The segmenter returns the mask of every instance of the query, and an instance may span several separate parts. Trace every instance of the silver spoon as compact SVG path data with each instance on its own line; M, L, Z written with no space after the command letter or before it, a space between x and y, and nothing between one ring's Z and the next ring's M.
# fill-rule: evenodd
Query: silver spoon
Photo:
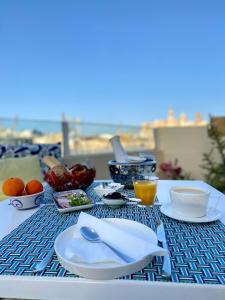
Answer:
M80 232L83 237L87 240L91 242L100 242L106 245L107 246L123 260L127 263L131 263L135 261L136 260L132 258L123 253L118 250L114 248L106 242L102 240L96 231L92 228L85 226L84 226L80 228Z

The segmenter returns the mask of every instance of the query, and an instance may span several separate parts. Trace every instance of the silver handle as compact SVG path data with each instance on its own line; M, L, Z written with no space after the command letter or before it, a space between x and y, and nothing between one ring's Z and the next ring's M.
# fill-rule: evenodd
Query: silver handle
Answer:
M54 246L48 253L42 261L36 265L35 269L33 270L36 274L36 272L40 272L44 270L47 266L49 262L50 262L55 251L54 250Z
M101 240L101 242L105 244L107 246L115 253L123 260L128 263L134 262L136 260L132 258L121 252L110 245L106 242Z
M163 277L171 277L171 267L170 254L166 255L163 258L162 274ZM167 244L164 240L164 242L162 242L163 248L168 250Z

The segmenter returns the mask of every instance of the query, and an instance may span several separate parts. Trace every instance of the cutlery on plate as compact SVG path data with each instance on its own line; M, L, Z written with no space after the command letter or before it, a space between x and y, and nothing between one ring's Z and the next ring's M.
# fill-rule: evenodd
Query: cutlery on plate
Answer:
M162 221L158 221L160 222L157 222L157 237L159 242L161 242L164 249L168 250L168 248L166 238L164 225ZM169 252L167 256L166 254L163 258L162 275L162 277L165 277L170 278L171 276L171 264Z
M50 262L55 251L54 252L54 247L53 247L44 258L41 262L37 264L33 270L34 273L37 273L42 271L45 270L49 262Z
M106 245L107 246L123 260L127 263L131 263L135 261L136 260L128 256L120 251L116 249L100 238L100 237L96 231L92 228L86 226L82 226L80 229L80 232L83 237L87 240L91 242L100 242Z

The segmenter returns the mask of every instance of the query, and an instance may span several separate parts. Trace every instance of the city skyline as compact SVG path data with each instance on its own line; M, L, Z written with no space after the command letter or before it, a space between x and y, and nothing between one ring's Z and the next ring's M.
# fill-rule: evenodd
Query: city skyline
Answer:
M178 113L171 107L167 109L167 113L165 110L164 118L155 118L151 120L145 120L139 124L133 126L139 126L147 124L153 127L162 127L179 126L206 125L208 122L208 118L204 118L201 112L196 111L192 117L191 117L184 112ZM95 124L107 124L118 125L118 123L113 123L107 122L109 123L100 122L84 121L78 116L75 117L70 115L65 115L65 113L61 113L61 118L50 120L52 119L29 118L23 117L18 115L12 116L0 116L0 128L1 126L1 120L10 120L16 124L16 123L20 121L24 121L51 122L60 122L64 120L70 122L74 122L78 124L80 123ZM133 124L125 124L121 123L121 125L132 125Z
M180 127L179 130L183 127L195 128L199 127L206 128L208 123L203 118L201 113L197 112L194 120L189 120L183 112L177 119L173 110L171 107L167 113L167 118L155 120L139 124L139 126L125 126L121 124L110 125L98 123L85 123L78 119L69 119L64 115L61 121L55 122L43 122L32 120L16 118L8 119L4 119L0 117L0 139L6 141L15 141L19 142L23 141L41 144L63 142L63 135L66 129L68 136L68 147L73 151L77 153L90 152L95 153L101 151L106 152L111 150L109 139L118 134L127 148L134 149L153 149L155 145L154 132L155 127L159 129L169 127Z

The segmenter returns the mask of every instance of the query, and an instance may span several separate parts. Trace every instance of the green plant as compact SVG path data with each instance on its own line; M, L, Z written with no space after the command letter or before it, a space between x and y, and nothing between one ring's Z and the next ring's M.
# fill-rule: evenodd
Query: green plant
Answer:
M210 123L208 127L208 135L212 141L212 149L208 152L210 153L204 153L203 156L203 160L204 164L202 166L203 169L206 170L205 177L206 182L222 192L225 193L225 139L221 132L218 129L216 125L213 121L213 117L210 117Z

